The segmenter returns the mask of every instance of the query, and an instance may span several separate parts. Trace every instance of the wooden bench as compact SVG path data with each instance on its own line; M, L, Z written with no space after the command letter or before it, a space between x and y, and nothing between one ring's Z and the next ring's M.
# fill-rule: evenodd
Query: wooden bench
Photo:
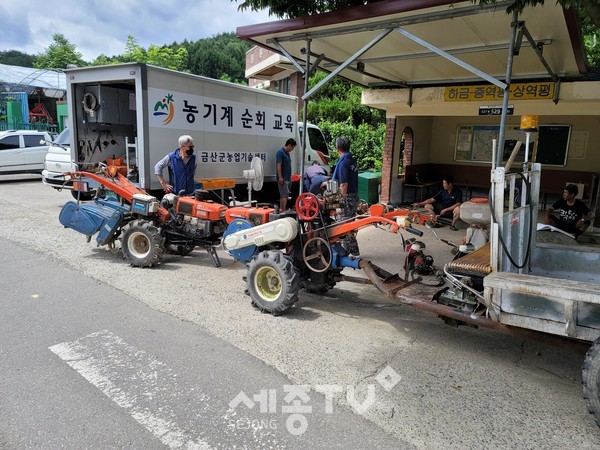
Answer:
M454 179L454 185L462 190L464 196L463 200L468 200L472 195L474 189L483 189L487 192L490 187L490 167L478 165L463 165L443 164L428 163L408 166L404 168L405 180L404 188L412 188L415 194L414 198L416 201L416 194L418 189L422 198L424 191L429 192L429 187L437 187L433 195L441 188L444 176L451 175ZM402 196L402 202L404 203L405 193L403 189Z
M404 189L408 188L413 190L413 197L412 197L414 201L422 201L426 198L431 198L440 189L441 185L441 181L425 181L427 182L413 183L404 183ZM404 190L402 193L402 202L404 202ZM419 195L416 195L418 191ZM425 192L427 196L424 196ZM430 190L432 191L430 194Z

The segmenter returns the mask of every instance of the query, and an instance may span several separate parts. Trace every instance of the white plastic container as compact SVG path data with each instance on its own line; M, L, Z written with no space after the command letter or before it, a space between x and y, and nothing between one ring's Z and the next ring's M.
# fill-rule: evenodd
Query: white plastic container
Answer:
M483 197L462 203L460 207L460 219L471 225L477 225L486 226L491 223L491 215L488 200Z

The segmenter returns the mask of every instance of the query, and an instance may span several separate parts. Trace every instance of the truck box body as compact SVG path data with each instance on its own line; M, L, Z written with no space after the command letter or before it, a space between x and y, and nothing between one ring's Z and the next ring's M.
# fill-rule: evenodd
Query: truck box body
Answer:
M191 135L194 140L197 164L196 179L211 179L226 178L235 179L237 184L248 183L243 177L243 171L250 168L251 159L257 157L262 160L265 182L276 182L275 155L288 138L295 138L299 145L291 154L293 173L299 173L300 140L297 119L297 98L203 77L137 63L72 69L66 71L70 122L73 160L82 165L106 161L110 158L124 158L130 171L135 166L139 172L137 184L148 191L161 189L154 172L154 165L167 154L178 147L178 138L182 135ZM307 142L306 161L325 160L322 152L315 152Z

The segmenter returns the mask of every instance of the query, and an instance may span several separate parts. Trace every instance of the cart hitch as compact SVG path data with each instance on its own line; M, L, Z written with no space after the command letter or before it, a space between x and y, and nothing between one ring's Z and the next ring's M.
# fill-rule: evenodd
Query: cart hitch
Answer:
M387 296L391 296L402 289L407 287L420 281L420 277L410 281L406 281L397 274L391 274L367 260L360 260L360 267L375 287Z

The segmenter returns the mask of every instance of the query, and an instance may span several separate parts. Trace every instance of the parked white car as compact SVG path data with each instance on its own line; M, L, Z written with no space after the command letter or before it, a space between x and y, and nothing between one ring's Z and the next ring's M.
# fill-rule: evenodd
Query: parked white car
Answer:
M0 132L0 174L31 173L41 173L44 168L44 163L45 157L52 139L48 132L29 130L11 130Z

